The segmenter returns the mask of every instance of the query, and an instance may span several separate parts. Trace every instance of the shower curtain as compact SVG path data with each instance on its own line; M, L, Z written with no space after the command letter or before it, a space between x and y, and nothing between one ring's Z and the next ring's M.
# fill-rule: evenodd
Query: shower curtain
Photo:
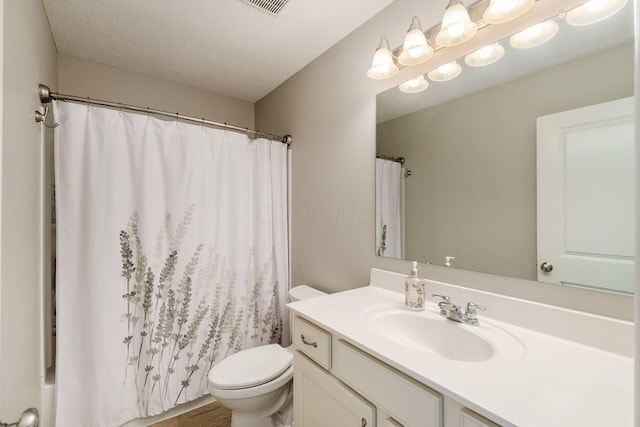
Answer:
M403 173L401 164L399 162L377 158L376 161L376 255L381 256L397 258L403 258L403 246L404 234L402 217L403 205Z
M246 135L132 113L58 101L54 106L57 121L55 154L57 221L57 305L56 426L117 426L133 418L152 415L206 394L208 370L221 359L239 350L263 344L289 341L284 307L288 280L286 144L261 139L250 141Z

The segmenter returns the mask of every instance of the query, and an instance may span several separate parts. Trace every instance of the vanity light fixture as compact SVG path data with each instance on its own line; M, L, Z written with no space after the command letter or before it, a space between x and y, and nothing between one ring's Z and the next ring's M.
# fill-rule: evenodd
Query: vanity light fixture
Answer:
M615 14L625 6L628 0L591 0L578 7L568 12L566 16L567 23L576 26L580 26L589 25L603 20Z
M467 9L463 4L461 0L450 0L443 17L440 31L436 37L436 43L441 46L448 47L459 45L472 38L478 32L478 25L471 20Z
M372 64L367 73L368 77L377 80L390 78L395 76L400 71L394 61L392 52L391 52L387 38L383 36L373 58Z
M495 44L488 45L470 54L465 57L465 63L470 66L475 67L479 67L488 65L496 62L501 59L505 52L504 47L498 43L493 43Z
M402 46L392 51L387 38L382 38L373 58L372 64L366 74L371 78L377 80L393 78L399 73L401 67L409 67L425 63L434 56L435 51L460 45L474 37L479 30L486 27L511 21L515 25L520 17L528 12L535 4L537 0L478 0L467 8L461 0L449 0L440 25L424 31L420 20L417 16L413 17ZM586 25L608 18L623 8L630 0L588 0L578 7L566 13L567 22L572 25ZM510 46L519 49L531 48L544 44L555 36L559 28L554 17L510 36ZM491 64L499 60L505 53L504 47L498 43L493 43L465 56L465 63L473 68ZM453 61L430 71L427 75L432 81L441 82L453 79L460 75L462 69L457 62ZM425 90L429 82L421 75L401 84L400 89L404 92L413 93ZM565 11L561 10L560 16L564 15ZM472 15L477 23L471 20Z
M405 93L416 93L421 92L427 89L429 85L428 81L424 77L424 75L420 75L413 79L407 81L399 85L399 90Z
M402 51L398 57L398 62L403 65L407 66L416 65L423 63L430 59L434 54L434 50L428 43L419 18L415 15L405 37Z
M490 0L490 4L484 12L483 19L490 24L498 24L510 21L517 18L525 13L534 6L535 0Z
M430 71L428 74L429 79L436 82L442 82L446 81L451 80L457 77L461 74L462 68L456 61L454 61L443 65L435 69Z
M522 49L530 48L542 45L554 37L558 30L558 24L552 19L551 19L535 25L513 35L510 40L511 47Z

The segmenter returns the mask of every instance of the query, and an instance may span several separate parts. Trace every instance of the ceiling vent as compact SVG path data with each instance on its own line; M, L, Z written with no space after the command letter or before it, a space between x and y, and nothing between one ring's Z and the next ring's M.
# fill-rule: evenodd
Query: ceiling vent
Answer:
M244 0L245 2L254 6L261 10L262 10L273 15L277 15L288 2L290 0Z

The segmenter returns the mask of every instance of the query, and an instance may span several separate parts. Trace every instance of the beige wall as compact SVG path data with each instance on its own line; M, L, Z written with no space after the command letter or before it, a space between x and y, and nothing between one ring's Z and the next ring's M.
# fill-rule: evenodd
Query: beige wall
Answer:
M42 269L41 265L43 209L41 162L43 157L41 126L34 121L34 112L40 105L37 95L37 84L45 80L55 87L57 81L56 50L41 0L4 0L1 5L3 10L2 25L3 42L2 70L2 191L0 281L0 416L2 420L15 421L23 409L40 406L40 388L43 369L41 336L42 314Z
M371 266L404 273L410 270L410 262L374 256L374 201L375 103L376 93L388 88L388 84L370 81L365 74L381 34L395 34L420 7L418 0L397 0L386 9L345 38L256 104L256 125L280 134L292 133L294 139L292 147L292 285L309 284L327 291L338 291L366 285ZM630 319L633 311L633 298L542 284L536 282L433 266L421 265L422 274L435 280L441 280L532 300ZM431 23L422 22L427 28Z
M537 280L536 254L536 121L537 117L626 97L633 96L633 43L628 43L563 65L379 124L377 128L377 153L406 157L406 166L414 174L405 181L406 258L443 265L445 256L455 256L454 266L462 269ZM508 99L517 100L517 104L509 103Z
M59 89L60 93L152 108L197 117L203 117L209 120L254 129L254 104L238 100L182 85L100 64L65 55L58 55Z
M640 427L640 322L637 320L640 319L640 264L636 261L635 276L635 308L634 312L636 321L635 326L635 384L634 427ZM636 108L636 148L635 152L636 178L636 202L635 243L636 251L640 246L640 213L640 181L640 132L637 130L640 129L640 95L640 73L636 71L634 75ZM635 53L634 58L635 70L640 70L640 28L640 0L634 0L635 14Z

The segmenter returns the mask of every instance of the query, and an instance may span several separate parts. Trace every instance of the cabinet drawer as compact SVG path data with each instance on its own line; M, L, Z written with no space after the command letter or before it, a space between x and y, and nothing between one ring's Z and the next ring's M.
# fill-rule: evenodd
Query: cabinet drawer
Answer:
M460 412L460 426L463 427L500 427L500 426L472 411L466 408Z
M336 348L336 357L334 361L337 376L352 388L377 405L399 422L408 426L439 427L443 422L443 399L440 394L418 383L414 380L394 369L377 361L344 341L338 341Z
M331 368L331 334L312 324L298 317L295 316L293 328L293 342L297 348L327 370Z

